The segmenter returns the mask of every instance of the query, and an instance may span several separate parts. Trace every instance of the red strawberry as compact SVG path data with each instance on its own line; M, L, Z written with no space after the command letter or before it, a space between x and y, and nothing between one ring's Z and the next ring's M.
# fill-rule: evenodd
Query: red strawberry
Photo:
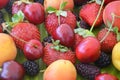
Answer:
M70 51L72 50L65 51L67 52L62 52L58 51L51 47L55 46L51 43L47 43L45 47L44 48L44 52L43 61L48 65L49 65L53 62L60 59L70 60L72 63L75 63L75 59L76 60L74 52Z
M107 53L111 53L112 50L114 46L117 42L117 38L115 33L111 31L110 32L103 42L101 44L101 49L102 51ZM102 40L104 36L105 36L108 31L108 29L107 28L103 28L98 34L97 36L98 40Z
M28 40L35 39L40 40L40 33L36 26L30 23L17 23L19 24L15 25L11 31L11 35L12 35L17 45L20 49L23 49L25 43L23 42L26 41L30 41ZM24 41L22 41L23 39Z
M48 32L48 33L52 34L52 31L53 33L55 29L59 26L58 22L58 18L56 14L54 13L50 14L48 14L45 20L45 26ZM76 26L76 18L74 14L72 13L73 12L67 11L67 17L60 16L60 24L63 24L65 23L68 24L73 30Z
M99 8L100 10L100 5L96 3L87 3L89 4L85 4L81 9L79 13L79 17L80 17L85 21L86 21L91 27L96 18L98 14ZM102 10L100 15L95 25L96 26L100 25L101 24L103 20L102 21L102 16L103 10Z
M19 10L23 11L26 5L26 4L21 1L15 1L12 6L12 14L16 14Z

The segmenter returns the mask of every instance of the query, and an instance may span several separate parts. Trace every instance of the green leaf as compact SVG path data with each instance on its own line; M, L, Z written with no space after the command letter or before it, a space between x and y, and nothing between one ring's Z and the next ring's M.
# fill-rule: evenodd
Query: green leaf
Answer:
M95 0L97 4L101 5L102 1L100 0Z
M120 41L120 33L118 27L115 27L114 26L113 31L117 36L117 41Z
M24 20L24 15L22 11L17 12L19 13L13 15L12 20L12 22L16 23L21 22Z
M53 13L57 11L56 9L52 7L48 7L46 10L46 12L51 13Z
M60 14L61 16L66 17L67 17L67 12L65 11L61 11Z
M68 2L62 2L64 3L60 4L60 10L63 10L67 3Z

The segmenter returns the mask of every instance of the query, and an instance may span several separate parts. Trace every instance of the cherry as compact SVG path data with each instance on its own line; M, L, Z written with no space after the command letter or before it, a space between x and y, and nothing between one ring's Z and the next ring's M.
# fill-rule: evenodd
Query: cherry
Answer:
M26 5L26 6L23 12L24 12L25 16L27 20L34 24L40 24L44 22L45 18L44 8L43 8L42 4L38 3L34 3L30 4Z
M33 39L31 40L24 45L24 49L23 50L25 57L29 60L36 60L40 58L41 56L42 58L43 52L43 47L41 42L37 40Z
M10 0L0 0L0 9L4 8Z
M81 41L77 46L75 52L76 50L76 56L80 61L84 63L88 63L96 61L100 56L100 43L96 38L92 37L91 38L90 36L86 38Z
M98 74L100 75L96 76L95 80L118 80L118 78L113 75L106 73L102 73L104 74Z
M15 61L10 61L3 63L2 71L0 73L0 80L23 80L24 74L25 73L24 70L23 66L17 62Z
M53 39L58 40L60 40L60 42L63 46L64 45L68 47L72 47L74 43L74 36L75 38L73 30L71 28L68 24L62 24L59 26L58 27L55 31L55 33L54 31L52 35Z

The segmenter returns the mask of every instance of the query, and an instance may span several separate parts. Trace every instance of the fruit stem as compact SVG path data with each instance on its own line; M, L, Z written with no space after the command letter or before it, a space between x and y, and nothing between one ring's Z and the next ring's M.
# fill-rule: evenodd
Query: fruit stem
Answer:
M90 29L90 31L91 33L93 29L100 15L104 4L104 0L102 2L99 10L97 16Z
M112 15L112 22L110 26L109 27L108 31L104 37L103 37L101 41L100 39L100 43L101 43L105 40L109 33L112 28L113 25L115 20L115 14L114 13L110 14Z

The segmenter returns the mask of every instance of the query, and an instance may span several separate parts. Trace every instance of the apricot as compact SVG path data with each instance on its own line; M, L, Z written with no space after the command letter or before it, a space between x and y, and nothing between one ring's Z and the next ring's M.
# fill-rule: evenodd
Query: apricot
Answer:
M64 9L66 9L73 10L74 6L74 1L72 0L44 0L44 5L45 11L48 7L52 7L58 9L60 8L60 4L63 2L67 2L67 3Z
M76 80L77 75L76 70L74 66L70 61L66 60L58 60L54 62L50 65L48 67L45 71L43 76L43 80Z
M3 63L10 60L14 60L16 58L17 50L17 49L13 40L12 37L7 34L3 33L0 33L0 65L1 67Z

